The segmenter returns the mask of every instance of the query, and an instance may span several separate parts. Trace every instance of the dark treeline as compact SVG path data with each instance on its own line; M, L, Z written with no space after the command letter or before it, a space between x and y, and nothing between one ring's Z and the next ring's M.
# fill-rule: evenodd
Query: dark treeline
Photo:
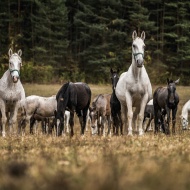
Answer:
M21 48L23 52L24 67L22 70L22 82L55 82L59 80L85 81L95 83L106 82L110 82L110 67L115 69L119 68L121 72L126 71L131 63L131 36L134 29L139 35L144 30L146 34L145 42L146 46L145 61L145 66L153 83L165 83L167 76L175 79L180 76L182 84L189 84L189 80L190 69L189 65L190 57L190 0L175 0L171 1L165 0L64 0L0 0L0 58L1 76L7 66L7 52L10 47L16 51Z

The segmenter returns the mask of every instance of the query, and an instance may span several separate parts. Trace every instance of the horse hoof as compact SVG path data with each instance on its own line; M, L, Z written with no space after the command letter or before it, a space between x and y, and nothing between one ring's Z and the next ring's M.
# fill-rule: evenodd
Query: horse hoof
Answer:
M129 132L127 136L133 136L132 132Z

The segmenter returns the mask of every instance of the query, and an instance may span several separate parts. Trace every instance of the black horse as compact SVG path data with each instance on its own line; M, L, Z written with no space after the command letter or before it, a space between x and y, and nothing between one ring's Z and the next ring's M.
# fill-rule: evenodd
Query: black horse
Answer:
M111 67L110 71L111 75L112 87L112 91L113 89L110 100L111 114L113 122L113 134L118 135L119 133L119 127L120 129L121 136L123 133L123 126L121 116L121 106L119 101L117 97L116 98L115 90L117 83L119 79L118 70L117 71L113 71Z
M57 110L55 114L56 122L57 135L59 136L61 135L64 128L64 117L65 111L66 109L70 111L70 118L69 122L71 130L71 136L75 135L74 134L73 130L74 122L74 113L75 111L78 117L79 117L79 121L81 126L81 134L84 135L84 132L86 124L86 118L91 99L91 91L89 87L86 83L78 82L77 83L67 82L61 88L58 92L56 96L57 104Z
M170 112L172 109L172 133L175 133L175 131L176 115L179 101L179 97L176 91L176 85L179 81L179 79L175 81L167 79L167 82L168 86L166 87L158 87L155 91L153 97L153 101L155 117L154 116L155 126L155 133L159 132L158 131L159 120L160 120L162 125L162 129L165 134L170 134L169 124L170 120ZM165 121L165 115L167 115L166 123Z

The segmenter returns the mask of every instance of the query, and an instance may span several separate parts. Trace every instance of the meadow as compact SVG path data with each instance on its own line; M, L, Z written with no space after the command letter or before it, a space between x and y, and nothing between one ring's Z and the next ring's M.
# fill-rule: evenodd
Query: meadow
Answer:
M151 130L143 136L139 136L135 134L131 137L125 135L109 137L92 136L89 129L83 138L80 135L80 129L77 117L75 117L75 124L74 128L75 134L72 139L68 136L60 137L56 137L53 135L46 135L40 134L31 135L27 132L25 136L7 136L6 138L0 137L0 190L26 190L40 189L48 190L55 189L57 190L62 189L105 190L103 189L115 190L119 189L144 190L155 189L153 190L168 189L176 190L183 189L190 189L190 131L182 131L179 118L182 107L188 99L189 101L190 87L181 86L177 86L177 91L180 97L180 101L177 114L177 120L176 127L177 131L175 135L166 136L161 133L155 136ZM57 84L50 85L24 84L25 91L27 96L31 95L50 96L57 93L61 85ZM98 93L112 93L111 85L90 85L92 92L92 100ZM152 86L154 91L157 86Z

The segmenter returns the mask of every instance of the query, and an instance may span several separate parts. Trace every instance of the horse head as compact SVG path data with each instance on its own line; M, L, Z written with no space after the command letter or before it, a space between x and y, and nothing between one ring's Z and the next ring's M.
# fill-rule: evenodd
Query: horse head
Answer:
M112 67L110 70L111 76L112 86L113 90L115 90L117 83L119 79L119 75L118 74L119 70L117 68L117 71L113 71Z
M175 102L175 96L176 88L176 84L179 83L179 79L175 81L171 80L170 81L167 77L167 81L168 87L167 85L168 95L168 103L170 104L174 104Z
M132 52L133 56L132 56L136 64L136 66L141 68L143 66L144 62L144 54L145 46L144 41L145 37L145 33L144 30L141 34L141 37L138 37L136 31L134 31L132 35L133 42L132 45Z
M19 49L18 53L13 53L12 49L10 48L8 52L9 58L9 69L12 79L14 83L17 83L19 78L20 78L20 68L22 65L22 58L21 60L22 51L20 50Z
M57 116L62 117L64 117L64 113L68 102L69 94L69 85L70 83L68 82L64 84L58 92L56 96L57 104Z
M89 107L89 114L91 121L91 126L92 128L96 128L96 122L98 118L96 108L97 107L93 104L94 102L92 103L92 107Z

